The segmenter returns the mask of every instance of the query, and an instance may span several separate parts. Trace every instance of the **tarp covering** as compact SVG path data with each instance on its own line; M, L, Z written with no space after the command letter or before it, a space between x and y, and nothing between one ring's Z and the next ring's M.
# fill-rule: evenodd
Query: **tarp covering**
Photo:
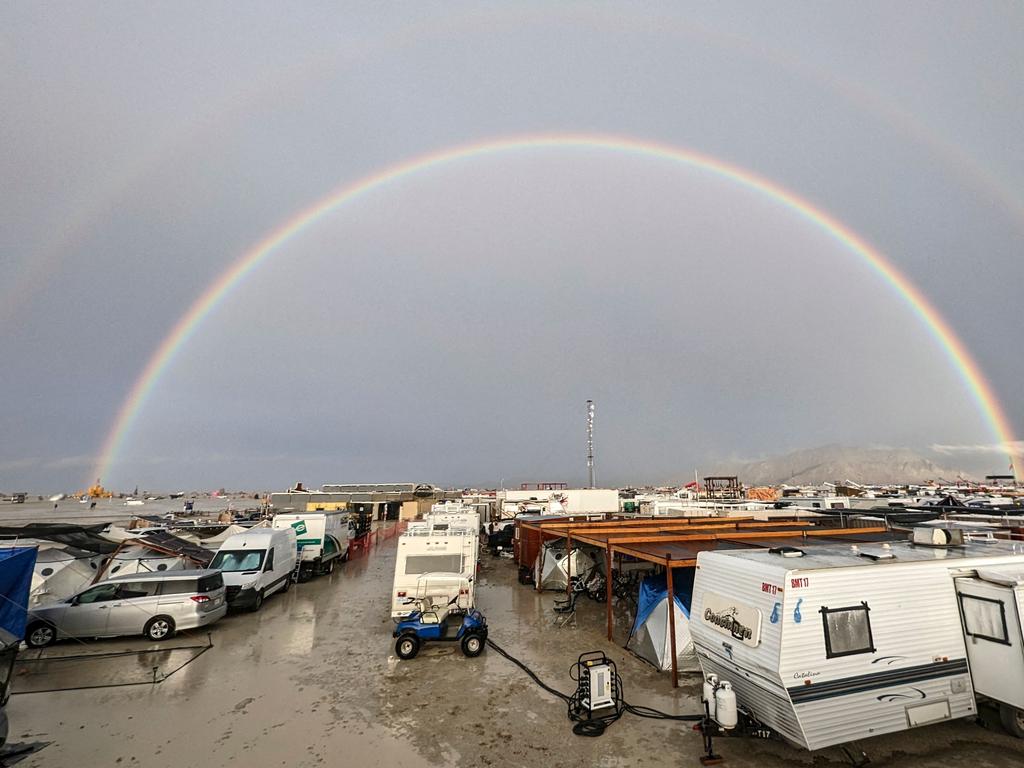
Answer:
M159 552L185 557L205 567L209 566L213 559L215 553L195 543L187 541L166 531L154 531L134 539L131 543L142 545Z
M664 575L651 575L642 580L639 591L637 614L626 647L659 669L666 671L672 668L667 582ZM689 626L689 617L695 569L691 568L673 569L673 580L677 668L686 671L697 671L699 667Z
M0 526L0 539L19 539L26 538L44 540L69 545L79 549L102 554L111 554L117 547L116 543L99 534L107 527L107 523L86 526L54 523L31 523L23 526Z
M6 645L23 640L26 626L28 597L31 586L37 551L35 547L14 547L0 550L0 637Z

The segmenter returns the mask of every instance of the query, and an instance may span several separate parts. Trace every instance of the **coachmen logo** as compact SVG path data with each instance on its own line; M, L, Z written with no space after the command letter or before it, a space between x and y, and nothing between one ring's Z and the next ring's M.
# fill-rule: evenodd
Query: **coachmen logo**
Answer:
M701 620L717 631L729 636L747 646L756 647L760 640L761 612L757 609L707 591L703 597L703 608Z

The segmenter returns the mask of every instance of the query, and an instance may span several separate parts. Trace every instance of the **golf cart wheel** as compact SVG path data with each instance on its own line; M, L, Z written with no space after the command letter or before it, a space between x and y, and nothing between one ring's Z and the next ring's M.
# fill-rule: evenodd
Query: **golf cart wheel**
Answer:
M259 589L256 593L253 603L250 608L250 612L256 612L260 610L262 606L264 598L263 591Z
M418 653L421 644L419 640L415 635L408 634L400 637L396 643L395 648L396 653L400 659L407 660L414 658Z
M56 630L50 625L40 620L29 625L26 632L25 639L28 646L32 648L42 648L51 645L56 639Z
M464 655L471 658L479 656L482 652L484 648L485 639L483 635L478 633L472 633L463 637L461 641L461 649Z
M174 620L167 616L158 616L149 620L144 627L144 636L151 641L161 641L173 637L175 630Z
M1007 732L1018 738L1024 738L1024 710L1008 704L1000 704L1000 715L1002 723Z

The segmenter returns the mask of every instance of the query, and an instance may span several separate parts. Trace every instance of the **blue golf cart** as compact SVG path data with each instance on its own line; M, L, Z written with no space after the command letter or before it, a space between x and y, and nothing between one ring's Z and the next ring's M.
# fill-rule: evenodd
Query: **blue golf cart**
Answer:
M468 657L477 657L483 652L488 632L486 618L476 609L467 610L457 607L458 594L448 604L439 609L433 608L425 601L420 608L398 623L393 633L396 640L395 651L399 658L406 660L414 658L425 642L459 642L463 654Z

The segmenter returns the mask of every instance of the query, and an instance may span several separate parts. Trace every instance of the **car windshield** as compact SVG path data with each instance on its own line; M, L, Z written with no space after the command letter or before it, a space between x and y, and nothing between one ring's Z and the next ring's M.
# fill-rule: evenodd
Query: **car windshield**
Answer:
M257 570L262 566L265 550L230 550L228 551L219 551L211 563L211 568L227 572L248 571Z

